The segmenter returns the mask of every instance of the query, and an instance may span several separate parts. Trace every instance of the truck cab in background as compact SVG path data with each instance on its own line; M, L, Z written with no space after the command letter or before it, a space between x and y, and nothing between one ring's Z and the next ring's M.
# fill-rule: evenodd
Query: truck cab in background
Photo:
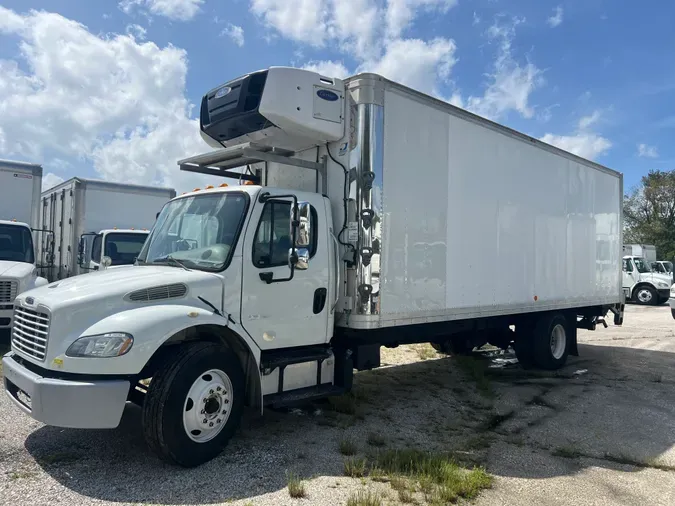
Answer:
M95 233L83 234L80 240L78 262L81 268L86 272L101 270L105 268L132 265L136 260L149 234L148 230L141 230L133 229L108 229Z
M5 329L11 327L14 300L18 294L39 286L47 284L47 279L38 276L38 270L35 263L35 253L31 228L28 224L14 221L0 220L0 329Z
M658 305L663 303L669 299L672 280L671 275L656 273L652 271L651 264L644 257L630 256L623 256L623 289L627 300L643 305Z
M673 277L673 263L668 261L656 261L651 264L653 272L670 276L672 281Z

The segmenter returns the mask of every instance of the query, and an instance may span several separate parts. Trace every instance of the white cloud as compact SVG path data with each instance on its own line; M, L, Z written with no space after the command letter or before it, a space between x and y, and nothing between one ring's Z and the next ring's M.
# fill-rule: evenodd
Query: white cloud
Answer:
M182 21L187 21L192 19L199 11L200 7L204 2L204 0L121 0L119 4L120 9L127 14L131 14L136 9L146 10L152 14L166 17L173 20Z
M90 160L99 174L105 179L151 184L192 186L196 176L179 173L176 159L204 150L196 121L189 119L192 106L184 96L187 60L185 51L169 45L163 48L149 42L143 43L128 35L95 36L81 24L52 13L32 11L24 16L0 9L2 31L19 37L22 62L0 59L0 154L6 157L19 156L29 159L40 159L47 152L51 158Z
M53 173L49 172L42 178L42 191L45 191L64 182L64 178L61 177Z
M642 143L638 145L638 156L642 157L651 158L658 158L658 151L656 147Z
M601 115L599 111L596 111L592 114L581 118L578 123L578 127L575 133L571 135L557 135L549 133L545 134L541 139L542 141L585 158L593 160L607 152L613 146L610 140L588 129L600 120Z
M388 0L386 10L387 31L388 37L398 37L410 24L421 9L427 12L436 12L445 13L451 8L457 5L457 0Z
M143 27L137 24L131 24L126 27L126 34L133 36L136 40L140 41L144 41L146 38L147 30Z
M223 28L222 35L228 36L238 47L243 47L245 42L244 35L244 31L242 27L235 25L230 23L224 30Z
M554 10L554 14L550 17L547 19L547 23L552 27L554 28L560 25L563 21L563 9L561 6L557 6Z
M612 147L612 143L607 139L597 134L585 132L581 132L574 135L567 136L561 135L556 135L548 133L541 138L542 141L560 148L587 159L593 160L606 152Z
M524 21L515 17L510 23L502 24L496 22L488 29L487 34L489 40L498 42L497 56L493 66L493 70L489 77L489 85L482 96L470 96L467 102L467 108L477 114L492 119L498 119L510 110L515 110L527 119L534 116L534 110L529 103L530 96L534 90L543 85L544 81L541 70L531 63L521 64L513 57L512 42L515 36L515 27Z
M318 73L326 77L331 77L341 79L348 77L350 73L343 63L339 61L325 60L321 61L311 61L304 65L302 68Z
M596 110L589 116L585 116L580 119L578 125L580 130L585 130L598 122L601 116L601 112Z
M251 11L267 25L275 29L285 37L300 42L308 43L317 46L322 46L326 37L328 26L327 21L330 3L326 0L251 0Z
M456 62L455 54L456 46L453 40L437 38L427 42L419 39L397 39L387 45L384 55L376 61L366 62L358 68L358 72L373 72L423 92L437 95L438 85L448 80L453 66Z

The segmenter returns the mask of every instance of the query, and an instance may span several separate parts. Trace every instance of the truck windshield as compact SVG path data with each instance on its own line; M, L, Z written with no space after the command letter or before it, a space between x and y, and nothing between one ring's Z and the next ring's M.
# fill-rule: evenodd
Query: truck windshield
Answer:
M133 263L139 255L148 234L138 233L132 233L112 232L105 235L105 239L104 254L111 258L111 265L129 265Z
M139 256L139 262L149 264L183 265L187 268L214 271L223 270L229 262L244 218L248 203L248 195L242 192L206 194L182 198L169 202L162 210L152 231Z
M645 273L652 272L651 268L648 262L643 258L638 257L633 259L634 262L636 267L637 271L641 273Z
M0 260L30 263L34 263L34 256L32 236L30 229L23 226L16 225L0 224Z

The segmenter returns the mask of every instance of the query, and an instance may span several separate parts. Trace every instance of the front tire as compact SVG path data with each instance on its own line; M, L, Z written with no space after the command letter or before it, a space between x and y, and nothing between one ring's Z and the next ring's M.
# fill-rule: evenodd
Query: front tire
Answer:
M221 453L239 426L243 409L245 379L239 363L235 356L224 347L213 343L198 342L181 345L174 355L168 357L153 377L143 404L142 423L145 439L151 450L164 460L186 467L194 467L213 459Z
M659 299L658 295L652 287L648 286L641 286L636 289L635 293L633 298L636 303L640 305L656 305Z

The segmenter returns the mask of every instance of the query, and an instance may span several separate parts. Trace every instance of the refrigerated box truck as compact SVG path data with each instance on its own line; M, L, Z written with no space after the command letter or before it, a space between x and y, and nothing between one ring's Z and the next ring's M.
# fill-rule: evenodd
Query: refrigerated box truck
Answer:
M11 325L14 300L17 294L32 288L46 283L46 279L40 277L36 264L33 233L38 224L38 210L43 169L41 165L15 161L0 160L0 329L7 329Z
M466 349L489 342L504 348L512 344L523 365L557 370L577 348L577 328L594 329L610 311L616 324L622 324L622 175L371 73L342 80L299 69L273 68L235 79L206 93L201 103L200 128L204 139L218 150L179 161L181 169L230 179L230 185L214 185L182 195L165 205L134 266L72 278L50 288L39 288L19 297L15 312L30 315L40 326L27 325L21 329L36 338L35 349L17 343L3 360L6 391L17 406L45 424L86 428L116 428L128 400L142 405L143 432L150 447L164 459L185 466L199 465L219 454L238 426L244 404L281 406L348 392L354 372L380 366L380 347L419 342L464 343Z
M657 261L657 253L655 245L637 244L627 244L623 246L623 255L626 256L636 257L640 257L645 259L647 263L651 265L652 263Z
M53 259L48 274L49 281L62 279L96 270L107 264L114 266L129 265L134 262L162 206L176 195L174 189L99 181L77 177L66 181L42 193L41 216L41 226L54 231L53 242L43 241L40 245L40 254L43 259Z

